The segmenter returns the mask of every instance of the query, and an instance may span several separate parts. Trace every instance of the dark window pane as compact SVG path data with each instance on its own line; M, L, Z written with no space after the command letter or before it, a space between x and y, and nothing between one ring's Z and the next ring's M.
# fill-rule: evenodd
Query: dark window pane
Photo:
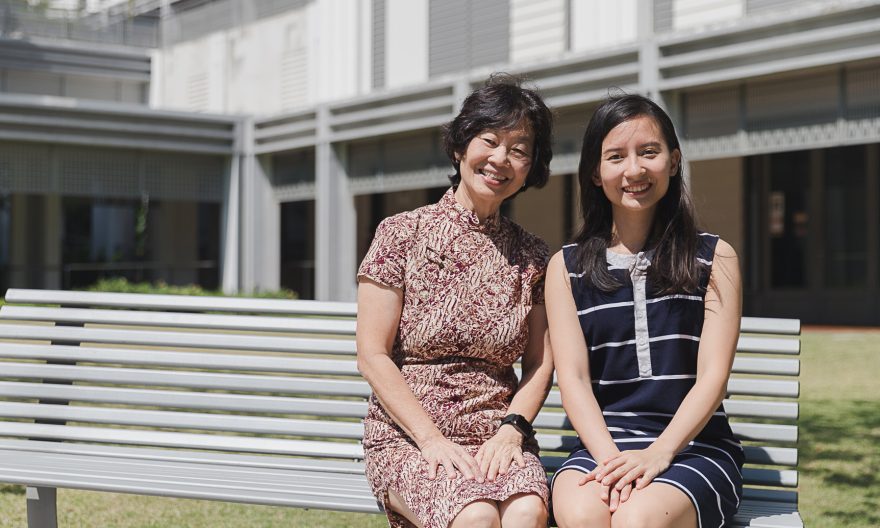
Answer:
M808 210L810 191L810 180L809 151L795 152L770 155L770 190L768 198L768 223L767 227L770 236L771 284L772 288L805 288L807 284L809 258L808 247L810 220Z
M864 145L839 148L827 149L825 156L825 174L823 202L825 206L825 255L826 285L832 287L861 287L867 285L867 245L865 225L867 221L866 186L866 155Z

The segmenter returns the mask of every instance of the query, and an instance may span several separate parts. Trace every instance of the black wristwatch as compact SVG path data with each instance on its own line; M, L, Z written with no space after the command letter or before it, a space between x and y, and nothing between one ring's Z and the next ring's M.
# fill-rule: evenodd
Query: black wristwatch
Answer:
M534 430L531 424L524 416L517 414L509 414L502 419L500 425L510 424L519 432L520 432L525 440L526 440L534 436Z

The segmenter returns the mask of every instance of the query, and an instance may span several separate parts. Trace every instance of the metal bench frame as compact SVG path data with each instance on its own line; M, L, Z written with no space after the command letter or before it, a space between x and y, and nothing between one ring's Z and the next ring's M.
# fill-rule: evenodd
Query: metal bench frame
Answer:
M56 528L55 490L65 488L371 513L381 512L364 477L361 444L369 386L358 375L354 355L354 303L9 289L0 317L0 482L27 486L28 520L30 528ZM797 508L797 449L799 320L744 318L726 405L735 433L746 443L745 500L731 526L803 527ZM535 422L544 462L552 471L576 441L555 387Z

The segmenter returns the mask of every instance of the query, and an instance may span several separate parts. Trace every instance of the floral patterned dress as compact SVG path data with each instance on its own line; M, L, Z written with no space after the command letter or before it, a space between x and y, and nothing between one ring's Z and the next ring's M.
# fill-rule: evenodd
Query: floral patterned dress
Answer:
M372 244L359 269L358 275L404 291L403 308L392 355L409 387L444 435L475 455L480 446L494 435L519 383L511 365L524 353L528 338L527 317L533 304L543 304L543 281L548 255L546 243L499 214L480 223L476 215L456 202L451 188L438 203L389 217L380 224ZM548 501L546 474L537 456L538 448L534 440L524 444L526 468L514 464L506 475L499 475L494 482L479 483L459 476L449 480L441 465L436 480L428 479L428 467L415 443L396 425L373 394L365 422L366 474L373 490L385 508L391 527L405 527L411 524L389 509L388 490L393 489L427 528L445 528L466 505L481 498L502 501L516 494L533 493Z

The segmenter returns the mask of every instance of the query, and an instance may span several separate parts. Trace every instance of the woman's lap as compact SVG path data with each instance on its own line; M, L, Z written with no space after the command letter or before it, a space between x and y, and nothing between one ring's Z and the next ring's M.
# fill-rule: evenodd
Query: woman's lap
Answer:
M722 450L711 446L702 445L693 447L676 456L669 468L656 478L654 482L676 490L690 502L695 510L698 520L697 526L715 527L730 519L736 511L741 493L741 476L734 460ZM554 477L552 486L555 488L558 475L573 473L579 476L596 468L596 462L586 450L576 450L569 457ZM583 508L583 503L570 506L555 503L553 507L555 513L566 507ZM647 446L630 444L626 447L645 447ZM558 495L554 488L554 501Z
M501 475L493 482L480 483L457 476L449 480L441 467L435 480L427 478L427 466L418 450L410 444L404 443L380 449L367 449L365 458L367 476L375 494L382 499L387 511L390 505L387 492L392 489L426 528L446 527L464 507L475 501L486 499L501 502L515 495L524 493L538 495L546 506L549 496L544 469L539 460L533 453L525 452L526 468L515 466L505 475ZM389 520L394 527L407 525L393 522L390 515Z

